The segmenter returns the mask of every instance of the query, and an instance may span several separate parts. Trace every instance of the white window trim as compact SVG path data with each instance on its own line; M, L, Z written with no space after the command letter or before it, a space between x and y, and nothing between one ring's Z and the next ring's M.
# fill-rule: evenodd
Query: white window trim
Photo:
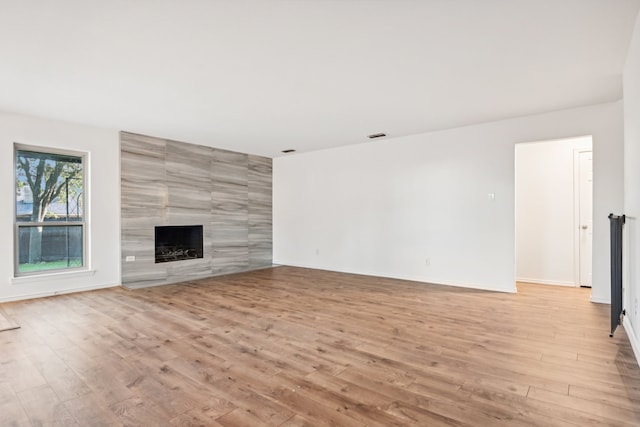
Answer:
M90 263L88 247L89 235L89 209L88 205L89 195L88 196L89 188L88 182L89 172L89 153L80 151L62 149L51 147L22 144L15 142L13 153L14 180L13 203L14 241L13 257L14 271L14 276L11 283L21 283L32 282L29 279L41 280L47 277L51 278L53 277L75 275L92 275L96 272L90 269ZM17 222L17 207L15 190L16 188L17 166L16 157L18 151L30 151L50 154L67 155L82 158L82 167L83 191L82 197L83 213L83 220L79 222L68 223L64 222L59 222L42 224L30 222ZM82 227L82 251L83 265L79 267L75 267L47 270L32 272L19 272L19 226L38 226L40 225L45 226L58 226L73 225Z

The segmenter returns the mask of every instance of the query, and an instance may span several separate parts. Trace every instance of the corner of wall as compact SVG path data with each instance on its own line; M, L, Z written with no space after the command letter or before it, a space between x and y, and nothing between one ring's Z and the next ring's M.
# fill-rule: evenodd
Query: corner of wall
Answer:
M623 324L635 356L638 364L640 367L640 340L638 340L637 336L633 327L631 323L627 317L624 317Z

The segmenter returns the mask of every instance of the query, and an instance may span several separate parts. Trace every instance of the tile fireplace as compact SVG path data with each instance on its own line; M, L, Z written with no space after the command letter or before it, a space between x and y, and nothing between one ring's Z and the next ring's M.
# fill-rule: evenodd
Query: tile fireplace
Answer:
M185 226L155 226L155 263L160 263L190 259L203 258L203 225L187 225Z

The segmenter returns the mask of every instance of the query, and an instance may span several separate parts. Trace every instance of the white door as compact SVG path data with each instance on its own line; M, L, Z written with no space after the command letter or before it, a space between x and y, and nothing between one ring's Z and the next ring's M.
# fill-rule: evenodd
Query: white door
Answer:
M579 282L580 286L588 287L592 286L592 229L593 220L592 216L593 188L592 155L591 151L579 152L579 234Z

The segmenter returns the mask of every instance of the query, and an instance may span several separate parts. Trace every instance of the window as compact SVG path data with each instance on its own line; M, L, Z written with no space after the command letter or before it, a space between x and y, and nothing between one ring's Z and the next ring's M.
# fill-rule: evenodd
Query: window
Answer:
M63 151L42 151L29 147L15 145L15 276L35 274L42 272L56 270L78 269L85 266L85 196L85 158L83 154Z

